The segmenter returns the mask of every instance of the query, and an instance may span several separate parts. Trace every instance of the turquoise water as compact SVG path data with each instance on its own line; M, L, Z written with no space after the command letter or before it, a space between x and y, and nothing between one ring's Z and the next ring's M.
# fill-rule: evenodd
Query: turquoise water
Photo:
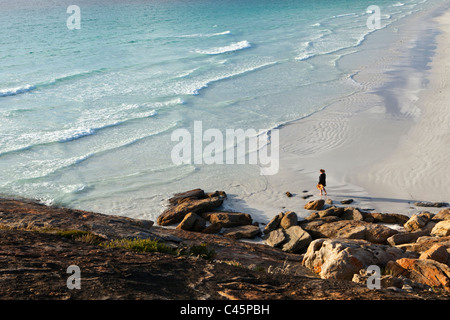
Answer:
M198 186L216 190L254 179L256 169L252 167L230 166L175 165L171 158L171 151L175 144L171 139L171 132L181 128L192 129L194 121L202 121L204 130L236 128L270 129L321 110L334 101L359 90L349 71L338 68L338 59L358 50L372 30L365 24L370 15L366 10L372 1L241 0L217 1L207 0L175 1L26 1L3 0L0 4L0 28L2 36L0 51L0 193L35 198L48 203L96 210L101 203L101 211L134 216L155 218L161 201L172 193ZM380 0L375 4L381 8L381 28L394 22L442 1L434 0L387 1ZM70 30L65 22L71 14L65 10L74 3L80 7L80 29Z

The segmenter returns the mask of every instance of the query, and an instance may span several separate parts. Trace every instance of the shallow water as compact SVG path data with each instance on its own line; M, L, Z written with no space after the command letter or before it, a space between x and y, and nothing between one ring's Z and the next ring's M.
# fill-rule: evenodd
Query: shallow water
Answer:
M168 197L173 193L199 187L209 190L255 193L265 190L266 182L257 165L237 163L208 165L203 162L180 165L174 163L171 153L176 143L170 136L177 129L194 130L194 121L202 121L202 133L211 128L225 133L227 129L271 130L285 123L317 112L339 99L361 90L361 84L354 80L355 68L339 63L346 55L362 49L365 38L374 31L367 27L369 1L234 1L79 1L81 29L69 30L67 24L69 3L65 1L6 1L0 3L0 27L2 31L0 87L0 193L37 198L44 202L129 216L155 219ZM381 28L385 26L442 1L383 1L376 2L381 10Z

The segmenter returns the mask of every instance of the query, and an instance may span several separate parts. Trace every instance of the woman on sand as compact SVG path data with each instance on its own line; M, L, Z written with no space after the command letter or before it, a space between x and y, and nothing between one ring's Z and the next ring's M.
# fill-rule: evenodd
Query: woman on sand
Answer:
M324 195L323 194L327 195L326 188L325 190L326 182L326 176L325 171L324 169L320 169L320 173L319 180L317 187L320 191L320 196Z

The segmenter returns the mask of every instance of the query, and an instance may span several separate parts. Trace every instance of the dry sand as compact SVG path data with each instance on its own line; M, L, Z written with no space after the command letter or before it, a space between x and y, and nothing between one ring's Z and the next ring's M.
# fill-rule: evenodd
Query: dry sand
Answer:
M442 33L437 36L437 44L436 53L429 65L430 69L429 83L426 89L419 93L417 104L420 114L418 121L406 134L402 136L398 147L388 156L368 168L366 172L359 173L351 180L363 186L369 193L378 197L385 197L437 201L450 201L450 66L450 11L436 19L440 24Z
M355 201L352 205L381 212L396 212L410 215L424 210L434 211L439 210L413 206L415 201L450 201L450 30L450 10L436 18L437 12L420 14L406 21L377 32L364 44L374 58L368 63L364 50L358 55L350 55L341 63L355 66L355 70L359 70L349 81L355 80L362 88L359 92L337 101L323 110L309 117L287 124L280 129L280 168L278 174L267 177L265 191L242 196L229 206L238 211L241 201L247 211L261 220L267 220L282 210L292 210L304 217L310 213L302 208L307 201L320 198L316 189L320 168L326 169L328 198L336 201L352 197ZM379 45L383 37L391 39L389 49ZM286 198L285 191L291 192L294 197ZM306 200L301 197L309 194L315 195ZM421 23L427 18L428 23Z

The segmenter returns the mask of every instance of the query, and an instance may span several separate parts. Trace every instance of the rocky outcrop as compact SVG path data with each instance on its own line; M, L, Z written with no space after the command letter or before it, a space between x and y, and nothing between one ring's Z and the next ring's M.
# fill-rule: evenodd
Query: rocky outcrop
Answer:
M369 266L374 265L383 268L403 258L407 259L432 260L446 265L448 257L448 245L446 241L448 209L444 209L436 215L426 212L410 216L394 213L381 213L367 212L354 207L337 207L330 201L327 205L322 201L317 200L306 203L305 208L315 211L303 220L299 221L295 214L291 211L279 213L264 227L265 241L267 245L291 252L304 253L303 265L325 279L341 279L352 280L354 276L357 281L361 281L366 277L360 274ZM385 285L395 283L395 289L410 288L414 290L426 290L431 288L418 277L411 279L405 276L411 274L404 272L401 279L393 276L385 277L384 281ZM300 244L294 251L287 244L291 238L295 238ZM432 240L427 240L434 244L439 243L434 247L425 244L425 238L434 236ZM294 229L303 236L292 236ZM296 223L298 230L292 227ZM399 231L402 225L405 231ZM415 245L421 243L420 248ZM392 223L396 228L390 227Z
M271 300L283 301L288 300L392 300L409 299L414 300L443 298L443 296L430 293L418 297L416 293L398 293L386 290L370 290L364 285L349 282L345 280L324 280L300 273L295 256L283 253L270 247L239 242L223 237L204 235L212 246L215 241L227 241L221 245L223 250L217 250L217 262L212 262L200 258L181 257L168 254L135 252L117 248L105 248L63 238L55 235L19 230L0 230L0 244L2 252L0 258L1 280L0 292L5 308L8 304L17 309L17 303L9 304L6 300L88 300L110 300L107 310L116 310L113 305L123 308L123 303L115 303L116 300L144 300L148 302L135 304L134 308L141 305L147 308L155 303L155 307L163 300L176 300L168 305L176 310L164 310L167 316L179 317L180 309L172 306L184 306L191 301L214 300L214 306L219 303L230 304L229 300L240 300L242 304L253 300L264 301L269 304ZM68 289L66 285L68 278L67 267L75 263L81 270L81 289ZM187 240L192 236L201 234L182 230L155 228L169 236ZM262 260L274 268L257 269L245 263L245 259L252 260L258 263ZM232 260L243 265L238 267L227 262ZM269 312L274 312L272 303ZM271 269L281 272L265 271ZM212 303L205 301L203 305Z
M212 196L208 196L200 199L196 197L193 199L190 197L184 198L180 195L176 201L175 200L176 205L173 204L160 215L157 220L158 225L165 226L173 224L180 223L188 213L194 213L199 214L210 211L215 209L223 204L224 196L219 194Z
M365 286L343 280L326 281L316 277L307 269L301 265L301 255L288 253L262 244L236 241L227 237L156 226L150 221L133 219L91 212L45 206L33 201L0 199L0 282L0 295L3 299L78 300L225 300L229 299L254 300L277 300L358 299L379 300L418 299L416 295L369 289ZM78 240L59 235L59 231L72 231L76 233L77 229L102 234L101 241L140 237L154 239L177 250L205 243L215 252L215 260L156 252L139 252L118 248L111 248L90 243L82 239ZM75 264L81 269L81 290L67 289L66 282L71 274L67 274L67 267ZM425 298L432 299L439 296L428 294ZM180 313L178 308L174 314Z
M324 278L354 279L357 283L368 277L360 274L370 265L376 265L381 268L393 267L402 278L390 276L390 281L386 280L385 285L395 283L395 289L409 288L416 290L428 290L432 286L439 286L447 290L448 275L445 267L438 264L449 266L450 238L448 231L448 225L449 209L443 209L436 215L426 212L419 213L409 217L399 214L385 214L365 212L353 207L341 208L332 206L312 213L304 221L299 221L299 225L315 239L308 247L303 260L305 266ZM405 231L398 231L387 226L390 224L403 225ZM434 275L440 280L437 282L425 281L423 277ZM421 276L419 270L427 266L431 269ZM416 262L416 260L432 261L434 262ZM409 265L403 262L410 261Z
M15 199L0 199L0 227L11 229L38 230L51 230L55 229L64 230L76 230L85 231L107 240L121 238L140 238L144 239L152 237L151 230L154 221L146 220L140 220L119 216L106 216L98 213L66 208L49 207L32 200L25 199L21 200Z
M244 238L251 239L261 234L259 226L253 225L252 217L246 213L223 211L218 211L226 197L225 191L218 191L207 193L201 189L194 189L188 191L176 194L168 200L169 206L157 219L158 224L164 226L177 224L176 229L188 231L201 232L207 234L216 234L222 232L223 236L235 239L240 239Z
M176 228L167 228L153 225L152 221L140 220L70 209L44 206L32 201L0 199L0 279L3 284L0 288L0 295L5 298L78 299L324 299L390 299L447 298L445 293L428 291L431 286L447 289L450 237L433 235L431 226L447 220L448 215L445 210L430 219L425 226L415 231L398 232L382 224L404 221L404 216L371 214L357 208L332 206L332 201L303 221L292 211L280 213L269 222L264 229L265 244L236 240L258 236L261 228L245 213L218 211L227 195L222 191L207 193L199 188L174 195L169 201L169 207L161 216L161 221L168 221L176 215ZM146 253L106 247L58 235L58 231L83 232L95 235L97 241L103 241L138 238L155 240L178 252L191 252L189 248L207 245L208 250L214 250L214 259L210 261L165 253ZM82 291L68 291L65 287L61 289L61 278L67 278L66 265L78 263L87 277ZM367 289L365 270L372 264L390 270L390 277L383 276L384 287L380 290ZM384 290L387 285L397 287L412 287L415 292ZM401 244L387 240L397 236L415 234ZM426 276L436 277L436 282L426 282Z

